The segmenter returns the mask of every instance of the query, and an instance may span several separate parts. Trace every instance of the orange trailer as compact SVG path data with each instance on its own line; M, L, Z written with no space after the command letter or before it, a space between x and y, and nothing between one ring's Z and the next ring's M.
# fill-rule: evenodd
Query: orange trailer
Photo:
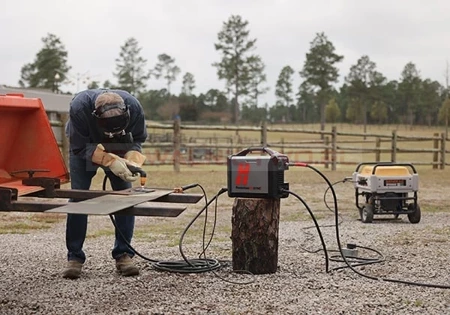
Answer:
M48 177L59 179L60 183L67 183L69 180L69 174L46 114L44 107L41 100L36 98L26 98L21 94L8 94L6 95L0 95L0 186L17 189L18 196L24 195L44 189L41 187L23 185L22 180L44 175Z
M41 212L50 212L96 214L109 214L113 213L131 215L176 217L187 208L183 205L177 205L173 203L197 203L203 196L199 194L185 194L176 192L172 189L147 189L138 191L131 189L122 191L61 189L59 185L69 182L69 173L49 122L41 99L35 98L26 98L21 94L0 95L0 211ZM76 203L68 202L68 199L85 200ZM20 197L35 197L30 199Z

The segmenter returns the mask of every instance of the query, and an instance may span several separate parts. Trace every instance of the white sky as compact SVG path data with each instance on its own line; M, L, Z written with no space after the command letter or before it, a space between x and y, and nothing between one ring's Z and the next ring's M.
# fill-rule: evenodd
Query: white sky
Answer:
M41 39L51 32L61 39L69 54L68 62L72 67L71 73L74 78L88 72L92 80L103 82L108 79L114 83L115 60L119 55L119 50L127 38L135 37L142 48L142 56L147 59L148 69L156 64L158 54L165 53L175 58L182 71L176 83L172 84L172 92L178 94L181 88L181 77L186 72L193 72L196 82L195 94L205 92L211 88L224 89L225 83L217 80L216 69L210 65L221 57L213 47L223 23L232 15L240 15L249 22L250 37L257 39L255 54L259 54L265 64L270 91L260 99L260 103L275 103L274 86L281 69L287 64L295 70L295 92L301 81L298 73L302 68L310 43L318 32L324 32L336 47L336 52L344 56L344 60L339 64L341 80L347 75L350 67L364 54L377 64L377 69L389 79L399 79L403 67L410 61L416 64L423 78L430 78L444 84L444 75L447 63L450 59L450 18L449 14L450 0L309 0L127 0L2 0L0 7L0 83L17 87L22 65L33 62L37 53L43 46ZM162 81L149 80L147 88L158 89L165 85ZM68 87L72 92L76 92L76 84Z

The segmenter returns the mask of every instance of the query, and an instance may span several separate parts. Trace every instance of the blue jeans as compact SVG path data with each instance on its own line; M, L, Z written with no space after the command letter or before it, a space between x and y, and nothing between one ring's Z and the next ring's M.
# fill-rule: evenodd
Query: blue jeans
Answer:
M86 237L88 219L88 215L80 214L68 214L66 224L66 246L68 250L68 260L76 260L84 264L86 258L85 254L82 248ZM71 154L70 157L70 166L71 188L76 189L89 190L91 185L92 178L94 177L99 166L92 164L92 162ZM129 216L119 215L114 217L118 228L122 233L129 244L133 235L135 220L135 216ZM122 238L122 237L116 229L115 234L115 241L111 256L116 259L126 253L133 258L134 253ZM122 180L106 168L105 173L109 180L113 190L122 190L131 188L132 184ZM75 202L77 200L70 200Z

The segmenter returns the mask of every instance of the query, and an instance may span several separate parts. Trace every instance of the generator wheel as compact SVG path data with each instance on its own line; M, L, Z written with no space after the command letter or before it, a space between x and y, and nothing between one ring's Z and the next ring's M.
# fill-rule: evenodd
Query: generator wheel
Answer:
M410 223L415 224L419 223L421 219L421 212L420 207L417 203L417 206L414 212L409 214L408 213L408 218L410 222ZM414 204L409 204L408 206L408 210L414 210Z
M373 213L374 208L371 204L367 204L365 205L364 205L361 211L361 221L364 223L371 223L373 220L374 211Z

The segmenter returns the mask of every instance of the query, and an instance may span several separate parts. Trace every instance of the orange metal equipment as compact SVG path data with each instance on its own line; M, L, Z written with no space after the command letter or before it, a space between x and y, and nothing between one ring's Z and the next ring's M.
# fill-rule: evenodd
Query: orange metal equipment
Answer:
M173 203L196 203L204 196L199 194L173 193L174 189L128 189L121 191L62 189L60 185L69 182L69 174L46 114L41 100L37 98L26 98L21 94L0 95L0 212L18 211L23 212L50 212L96 214L110 214L117 211L123 214L132 215L176 217L187 208L183 205L173 205ZM76 202L68 202L68 199L87 200ZM164 202L171 203L165 206Z
M26 98L21 94L8 94L4 95L0 95L0 187L13 188L17 189L19 196L42 190L40 187L23 185L22 180L31 176L40 177L42 176L60 179L61 183L67 183L69 180L69 174L46 114L44 107L41 100L37 98Z

